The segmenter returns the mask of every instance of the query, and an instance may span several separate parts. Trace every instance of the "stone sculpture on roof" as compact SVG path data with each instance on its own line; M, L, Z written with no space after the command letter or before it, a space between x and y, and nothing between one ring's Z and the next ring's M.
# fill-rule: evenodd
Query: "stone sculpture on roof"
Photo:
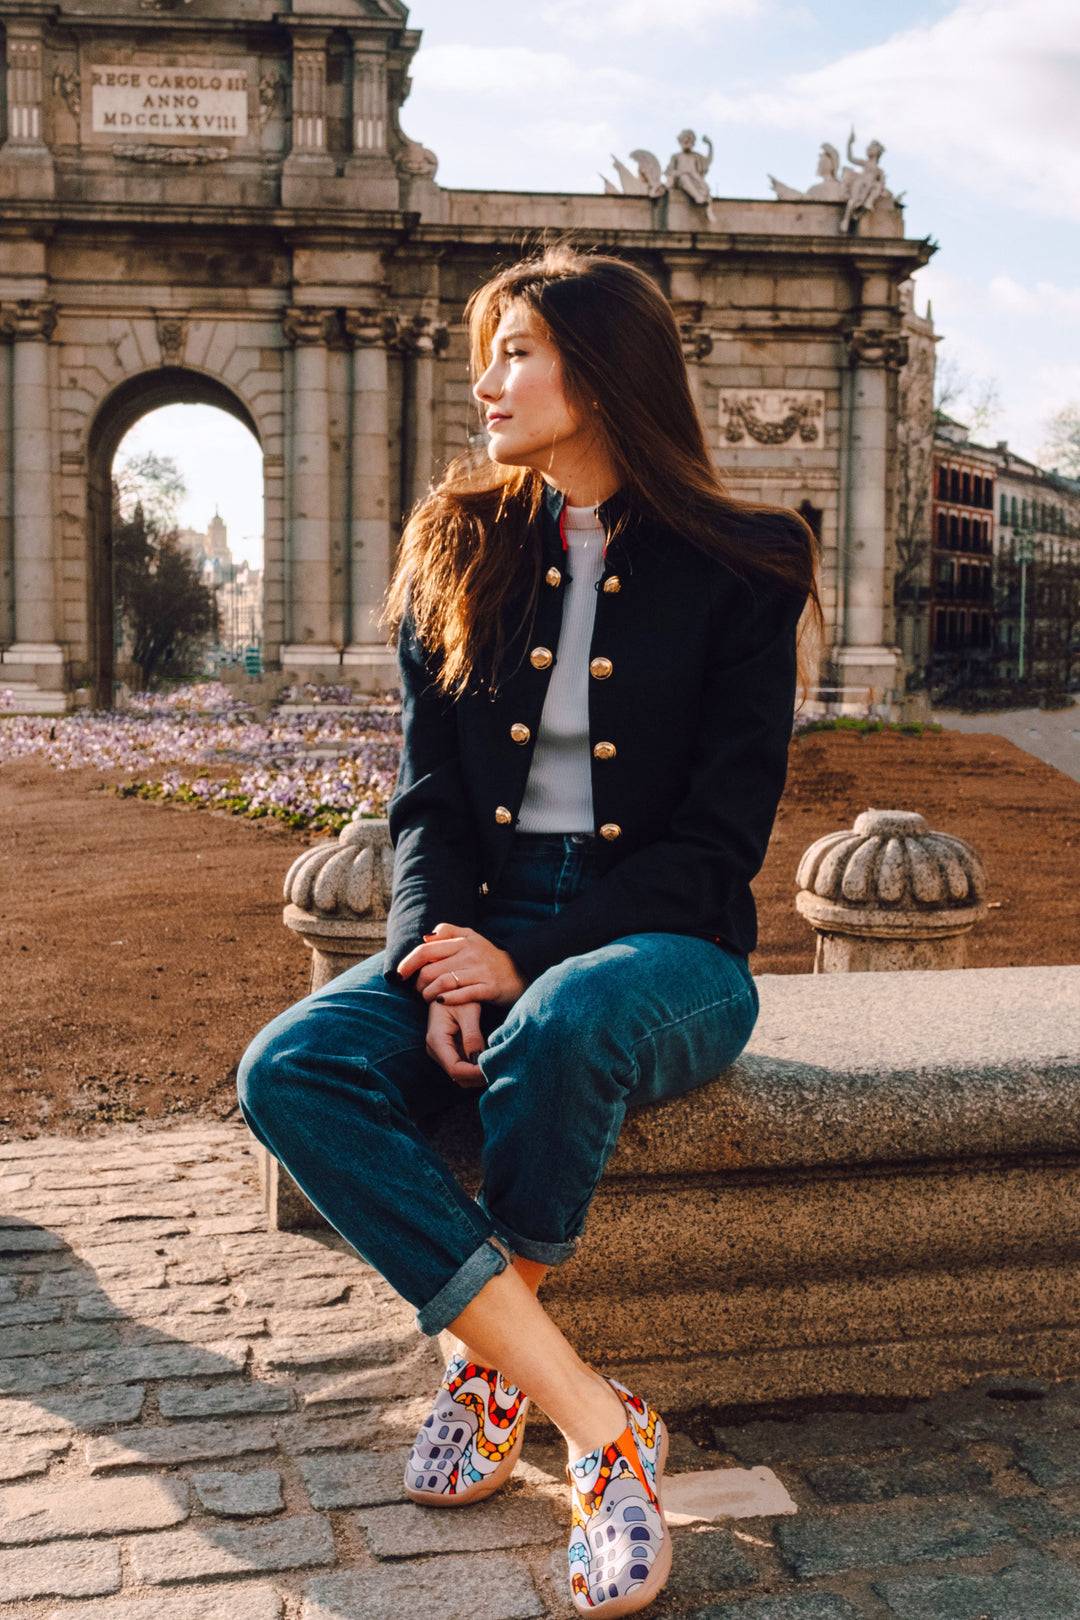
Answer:
M770 182L778 200L840 202L845 205L840 227L843 234L849 233L861 218L873 211L879 204L885 207L898 206L898 201L887 189L885 175L879 164L885 149L879 141L873 140L868 144L865 157L858 157L854 151L855 133L852 129L847 145L848 166L840 170L840 153L830 142L822 143L817 166L818 182L806 191L799 191L769 175Z
M637 149L629 155L638 168L635 176L616 156L612 159L621 184L621 189L603 176L605 193L611 195L644 196L657 200L672 191L682 191L693 202L705 210L707 219L712 222L712 197L706 176L713 160L714 148L709 136L702 137L706 151L697 151L697 137L694 131L685 128L678 136L679 150L673 154L663 171L654 153L644 149Z

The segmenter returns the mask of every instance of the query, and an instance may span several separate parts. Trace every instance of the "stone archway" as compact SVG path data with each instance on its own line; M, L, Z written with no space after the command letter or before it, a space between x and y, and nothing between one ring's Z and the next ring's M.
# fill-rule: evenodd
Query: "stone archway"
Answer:
M215 377L179 366L167 366L130 376L104 399L91 425L87 443L86 466L88 577L87 605L90 676L89 685L95 707L111 706L115 691L114 642L115 609L113 579L111 477L116 452L125 435L144 416L165 405L180 403L209 405L225 411L241 422L262 447L262 440L252 414L237 396Z

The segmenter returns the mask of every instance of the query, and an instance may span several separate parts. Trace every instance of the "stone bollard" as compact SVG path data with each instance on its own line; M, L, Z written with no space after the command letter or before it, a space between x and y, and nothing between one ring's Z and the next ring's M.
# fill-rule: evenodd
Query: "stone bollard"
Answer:
M370 818L351 821L341 832L336 843L327 843L307 851L292 864L284 882L284 924L299 934L312 952L311 991L317 990L347 968L383 949L385 942L385 926L392 893L394 855L386 819Z
M311 991L316 991L346 969L378 952L385 946L386 918L391 900L394 856L386 819L368 818L351 821L335 841L307 850L291 866L284 882L284 924L299 935L312 952ZM327 1223L281 1164L257 1141L255 1147L269 1229L291 1231L324 1228Z
M975 848L955 836L932 830L923 816L912 812L870 809L856 818L854 829L827 835L807 848L798 866L796 907L817 933L814 973L963 968L966 964L967 934L986 913L986 874Z

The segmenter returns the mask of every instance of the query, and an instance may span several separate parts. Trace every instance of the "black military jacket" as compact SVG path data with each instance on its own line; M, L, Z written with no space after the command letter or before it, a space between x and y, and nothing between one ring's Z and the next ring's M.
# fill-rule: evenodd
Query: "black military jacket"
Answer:
M742 582L729 569L651 518L630 519L607 544L590 649L589 735L599 875L554 917L515 934L511 954L521 975L530 981L555 963L636 932L695 934L747 955L756 944L756 914L749 884L763 860L785 778L796 682L795 639L802 600L771 585ZM421 647L408 613L398 635L405 749L388 813L395 854L393 897L387 924L386 977L438 922L479 928L478 897L496 883L512 845L548 684L557 656L568 563L558 521L563 497L551 491L540 522L543 572L534 620L508 648L495 695L478 683L454 699L436 687L437 659ZM609 536L621 511L619 496L598 509Z

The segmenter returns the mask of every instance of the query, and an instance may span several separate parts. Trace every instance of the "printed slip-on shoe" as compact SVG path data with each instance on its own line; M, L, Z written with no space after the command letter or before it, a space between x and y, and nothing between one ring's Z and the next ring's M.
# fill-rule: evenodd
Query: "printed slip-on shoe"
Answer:
M480 1367L454 1355L448 1365L432 1411L417 1435L405 1471L405 1489L411 1500L431 1506L459 1506L489 1497L510 1477L522 1447L529 1401L519 1388L505 1382L497 1370Z

